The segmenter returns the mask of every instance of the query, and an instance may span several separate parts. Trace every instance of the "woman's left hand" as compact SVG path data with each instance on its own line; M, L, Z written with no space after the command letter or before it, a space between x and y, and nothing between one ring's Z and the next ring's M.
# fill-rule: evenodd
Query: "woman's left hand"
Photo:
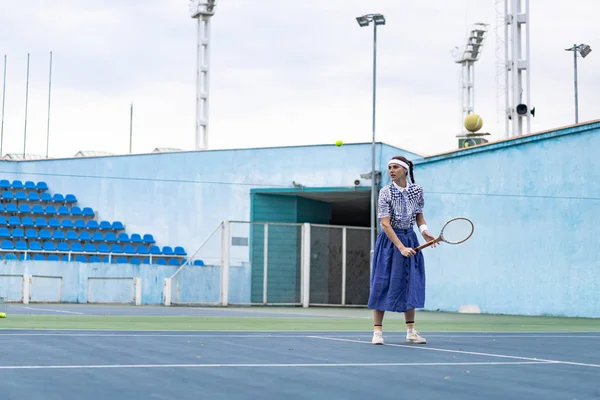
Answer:
M434 241L435 239L434 237L430 235L430 234L426 229L422 234L423 238L428 242ZM430 246L431 247L436 247L437 245L437 243L435 243Z

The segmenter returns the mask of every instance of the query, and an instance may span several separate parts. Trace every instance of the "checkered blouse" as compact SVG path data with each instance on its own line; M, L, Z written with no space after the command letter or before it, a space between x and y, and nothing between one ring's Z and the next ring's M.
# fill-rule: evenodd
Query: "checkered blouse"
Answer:
M421 213L424 206L424 193L423 188L419 185L407 182L407 188L401 188L392 182L384 187L379 191L378 208L378 218L389 217L392 228L405 229L411 228L416 221L416 214Z

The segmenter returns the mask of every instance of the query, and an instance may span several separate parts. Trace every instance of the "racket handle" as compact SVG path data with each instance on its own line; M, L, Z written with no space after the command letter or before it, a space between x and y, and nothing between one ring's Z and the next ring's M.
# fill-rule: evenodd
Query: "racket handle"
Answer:
M439 237L433 240L434 241L427 242L413 249L416 251L419 251L432 245L440 242L441 241L441 237Z

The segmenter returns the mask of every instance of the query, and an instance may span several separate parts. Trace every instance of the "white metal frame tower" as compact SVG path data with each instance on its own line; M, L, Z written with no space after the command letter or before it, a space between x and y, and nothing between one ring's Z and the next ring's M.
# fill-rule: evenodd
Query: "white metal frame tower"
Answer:
M469 31L463 48L455 55L454 60L455 63L461 64L461 76L460 80L461 92L461 128L464 134L467 132L464 126L464 120L470 113L474 112L475 102L475 73L474 66L475 62L479 60L487 34L488 29L488 25L483 23L477 23L472 25Z
M531 117L535 114L535 109L531 107L530 75L530 46L529 23L529 0L504 0L504 14L505 86L505 137L515 137L523 134L523 119L526 119L526 133L531 133Z
M197 41L197 77L196 100L196 113L195 146L195 150L203 150L208 148L209 96L209 78L210 44L210 21L215 12L217 0L190 0L189 8L190 8L191 17L198 20Z

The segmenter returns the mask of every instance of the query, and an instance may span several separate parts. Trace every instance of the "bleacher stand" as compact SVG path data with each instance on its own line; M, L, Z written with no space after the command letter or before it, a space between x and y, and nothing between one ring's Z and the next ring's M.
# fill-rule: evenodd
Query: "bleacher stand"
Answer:
M35 260L90 262L173 265L180 265L186 261L187 254L183 246L158 246L152 234L127 233L124 224L120 221L96 221L93 208L79 206L75 194L50 193L47 183L15 180L11 181L0 179L0 260Z

